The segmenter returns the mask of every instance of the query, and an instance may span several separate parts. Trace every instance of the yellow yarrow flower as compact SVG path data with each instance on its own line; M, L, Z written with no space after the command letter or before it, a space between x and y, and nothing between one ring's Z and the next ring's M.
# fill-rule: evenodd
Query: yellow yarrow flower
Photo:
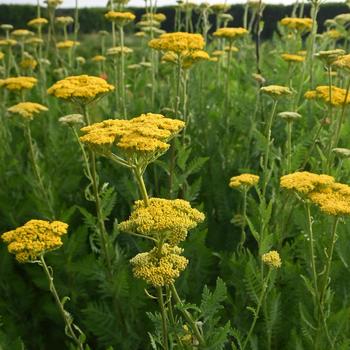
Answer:
M271 268L276 269L281 267L282 262L278 252L276 251L270 251L267 253L262 255L262 262L267 265Z
M133 49L130 48L125 46L121 47L122 46L114 46L116 47L112 47L108 49L107 50L107 56L117 56L122 54L127 55L133 53Z
M32 89L37 82L37 79L33 77L21 76L17 77L12 77L5 79L3 79L0 83L0 87L3 87L11 91L20 91L26 89Z
M165 21L166 19L166 15L162 13L153 13L155 14L149 13L145 13L147 14L142 15L142 20L148 21L149 20L154 20L160 23Z
M111 21L113 21L117 23L119 25L125 25L130 22L134 20L136 17L133 13L129 12L123 12L109 11L109 12L105 14L105 18Z
M109 84L103 79L98 77L85 75L78 76L71 76L57 82L47 90L48 94L52 95L58 98L76 103L80 105L85 105L93 102L98 98L115 89L113 85Z
M181 199L170 200L159 198L150 198L148 207L142 200L136 201L131 215L129 219L117 225L121 231L136 233L154 238L158 241L166 242L172 245L176 245L186 239L188 231L196 227L198 223L204 221L205 215L198 210L192 208L189 202Z
M44 25L48 24L48 20L45 18L37 17L39 18L35 18L31 20L27 23L28 26L38 28L43 26Z
M97 55L93 57L92 57L91 61L96 62L102 62L106 60L106 57L102 55Z
M338 58L333 62L332 67L346 71L348 73L350 73L350 54L345 55L341 56Z
M335 107L340 107L344 105L344 103L349 105L350 101L350 95L348 95L346 101L345 99L347 94L345 89L340 88L333 86L331 88L331 95L330 97L329 90L329 86L318 86L315 90L311 90L306 92L304 95L305 98L309 100L312 99L319 99L326 103L330 103ZM330 98L331 96L331 100L330 102Z
M288 190L292 190L300 194L305 195L313 191L315 191L330 185L334 183L335 179L331 176L323 174L321 175L305 171L303 172L297 172L282 176L280 180L280 187Z
M176 32L174 33L167 33L163 34L158 38L150 40L148 44L151 48L158 50L165 51L172 51L176 53L180 53L183 51L202 50L205 44L203 36L200 34L194 34L183 32Z
M294 54L284 53L280 55L282 56L281 57L284 61L289 62L296 62L296 63L300 62L304 62L305 60L305 56L298 55Z
M30 69L34 70L36 67L38 63L34 58L30 57L26 57L22 59L20 63L20 67L24 69Z
M241 27L228 27L224 28L220 28L212 34L216 37L223 38L231 40L247 35L250 32L246 29Z
M2 234L3 241L8 244L8 251L13 254L15 254L18 261L22 263L30 262L36 259L41 255L49 251L55 250L62 246L62 242L61 237L67 233L68 225L65 223L58 221L51 222L40 220L30 220L24 225L14 230Z
M115 119L111 120L107 120L87 126L81 129L85 134L79 139L103 155L110 154L112 146L115 146L119 152L131 162L136 157L140 156L143 160L158 157L167 150L171 145L167 142L171 139L184 128L185 124L183 121L167 118L159 114L148 113L128 120L121 120Z
M292 94L292 92L288 87L277 85L269 85L267 86L261 87L260 90L261 92L271 96L271 97L276 98L286 96L288 96Z
M31 102L21 102L17 104L8 108L7 111L11 113L20 115L23 118L28 120L32 120L35 116L41 113L41 112L48 111L48 108L40 104Z
M60 16L55 18L56 23L63 26L66 26L73 23L74 21L74 19L70 16Z
M250 187L255 186L258 184L259 180L259 176L253 174L245 173L231 178L229 183L229 187L234 188L242 188L246 187L246 188Z
M34 35L34 33L26 29L18 29L13 31L12 30L11 35L19 38L23 38L25 37Z
M332 183L325 187L320 188L308 194L308 198L315 204L319 207L321 211L328 215L337 216L346 216L350 215L350 186L344 184L338 183Z
M5 57L5 54L4 53L0 51L0 61L4 59L3 58Z
M17 43L17 41L13 39L3 39L1 40L0 41L0 47L3 46L7 46L7 47L11 46L15 46Z
M174 283L182 271L186 268L188 261L186 258L180 255L184 250L176 246L174 247L164 244L161 249L161 251L156 247L150 251L141 253L132 258L130 262L133 268L133 273L136 278L142 279L147 283L155 287L162 287Z
M338 40L344 37L344 35L339 31L335 29L330 29L332 30L329 30L323 33L323 37L324 36L330 39L337 40Z
M75 46L77 46L81 44L77 41L69 40L65 40L56 43L56 47L59 49L69 49Z
M311 31L312 25L313 22L311 18L300 18L284 17L280 22L281 25L287 27L287 28L299 31Z

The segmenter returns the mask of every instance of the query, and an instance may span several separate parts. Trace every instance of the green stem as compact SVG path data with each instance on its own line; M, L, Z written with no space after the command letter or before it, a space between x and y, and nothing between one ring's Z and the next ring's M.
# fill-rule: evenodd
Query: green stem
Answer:
M78 348L79 349L83 350L84 348L82 343L79 339L79 338L75 333L72 326L73 325L71 315L65 310L54 284L53 275L50 269L47 265L43 255L41 255L40 258L40 265L42 266L48 280L49 284L49 288L54 298L65 324L66 334L74 341Z
M164 350L168 350L169 349L168 342L168 335L167 318L166 311L164 303L163 296L162 287L157 287L158 299L158 301L161 313L162 321L163 344L163 346Z
M120 81L121 101L121 113L123 116L125 120L127 116L126 105L126 97L125 76L125 64L124 43L124 32L123 27L121 24L119 27L120 45L121 49L120 62Z
M291 173L292 169L292 121L288 121L287 124L287 174Z
M175 302L181 306L180 310L191 328L193 332L199 343L200 347L204 348L205 346L205 341L201 333L198 328L197 324L196 323L193 319L190 313L186 310L184 305L181 300L173 283L170 286L172 292L172 296L174 297Z
M149 199L146 187L144 182L142 173L143 173L140 168L140 166L136 166L133 170L136 180L138 184L141 195L144 202L145 206L148 206L149 204Z

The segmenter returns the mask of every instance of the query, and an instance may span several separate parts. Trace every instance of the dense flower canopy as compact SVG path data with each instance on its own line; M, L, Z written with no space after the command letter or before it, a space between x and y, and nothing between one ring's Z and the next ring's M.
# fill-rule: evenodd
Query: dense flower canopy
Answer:
M238 188L251 187L257 185L259 181L259 176L252 174L245 173L237 176L232 177L230 180L229 186L232 188Z
M28 102L21 102L17 104L8 108L8 112L19 115L23 118L28 120L32 120L36 115L40 114L40 113L48 110L48 108L38 103Z
M17 77L11 77L6 79L0 80L0 87L3 87L11 91L20 91L26 89L31 89L36 85L37 81L37 79L33 77L21 76Z
M331 89L331 95L330 92L329 86L318 86L315 90L311 90L307 91L304 95L305 98L309 100L314 99L318 99L326 103L330 103L335 107L340 107L344 105L344 103L349 105L350 101L350 94L347 94L346 90L338 87L332 86Z

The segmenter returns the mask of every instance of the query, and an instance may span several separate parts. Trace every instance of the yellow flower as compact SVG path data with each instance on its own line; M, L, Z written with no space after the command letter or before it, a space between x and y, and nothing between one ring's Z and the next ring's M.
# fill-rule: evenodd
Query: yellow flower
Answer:
M130 260L130 262L133 267L134 277L143 279L147 283L155 287L162 287L174 283L182 271L186 268L188 261L186 258L180 255L184 250L176 246L174 247L164 244L160 250L156 247L148 252L140 253Z
M29 27L30 26L33 27L38 28L42 26L47 24L48 22L49 21L45 18L37 17L39 18L35 18L31 20L27 23Z
M33 77L21 76L17 77L12 77L5 79L3 79L0 83L0 87L4 87L9 90L12 91L19 91L25 89L32 89L37 82L37 79Z
M22 38L25 37L34 35L34 33L26 29L19 29L12 31L11 34L12 35L16 37Z
M30 57L26 57L22 59L20 63L20 67L24 69L30 69L34 70L36 67L38 63L34 58Z
M183 121L167 118L159 114L148 113L129 120L107 120L87 126L81 129L85 134L79 139L101 154L109 154L113 145L131 162L134 158L138 159L138 154L143 160L160 156L171 146L167 142L183 129L185 125Z
M281 267L281 260L278 252L276 251L270 251L267 253L262 255L262 262L272 268L276 269Z
M217 37L224 38L231 40L241 37L248 34L249 33L247 29L240 27L228 27L224 28L220 28L212 34Z
M215 57L220 57L224 55L225 53L225 51L223 50L215 50L210 54Z
M199 34L194 34L183 32L176 32L174 33L167 33L163 34L158 38L150 40L148 44L151 48L158 50L167 51L172 51L176 53L179 53L183 51L202 50L205 44L203 36Z
M216 13L225 12L229 10L231 6L232 5L229 5L225 3L216 3L218 4L214 4L209 7Z
M344 184L338 183L333 183L328 186L318 189L308 194L308 198L315 204L319 206L320 210L328 215L337 216L341 216L350 215L350 186Z
M0 41L0 46L13 46L17 44L17 41L13 39L3 39L1 40Z
M46 4L47 2L48 7L50 7L55 8L63 3L63 0L45 0Z
M284 26L288 27L289 29L293 29L299 31L310 31L312 27L312 24L313 22L311 18L300 18L284 17L280 22L281 25Z
M350 54L348 54L346 55L340 56L338 59L333 62L332 66L338 69L340 69L346 71L348 74L350 71Z
M261 87L260 90L261 92L271 96L271 97L275 98L279 97L288 96L292 94L292 92L288 87L277 85L269 85L267 86Z
M229 187L234 188L238 188L251 187L257 185L259 181L259 176L251 174L245 173L247 174L243 174L236 176L232 177L230 180Z
M31 45L35 46L38 45L42 45L44 42L44 40L40 38L36 37L32 37L34 38L30 38L25 41L25 43Z
M106 60L106 57L102 55L97 55L93 57L92 57L91 61L96 62L102 62Z
M305 61L305 57L300 55L284 53L284 54L281 55L282 59L287 62L301 62Z
M134 20L136 17L133 13L129 12L123 12L109 11L109 12L105 14L105 18L111 21L115 21L118 25L124 25Z
M162 13L153 13L155 14L149 13L145 13L147 14L142 15L142 19L147 21L148 20L154 20L158 22L164 22L166 19L166 15Z
M321 188L328 186L335 182L335 180L332 176L321 174L321 175L308 172L304 171L305 172L297 172L282 176L280 180L280 187L288 190L292 190L304 195L309 193L313 191L317 191Z
M158 241L166 242L172 245L176 245L186 239L188 231L196 227L198 223L201 223L205 218L204 214L197 210L192 208L189 202L179 199L172 200L157 198L150 198L148 207L142 200L136 201L131 215L129 219L117 225L121 231L130 232L152 237Z
M323 33L324 36L330 39L337 40L343 38L343 34L337 30L336 29L333 29L329 30Z
M137 37L141 37L141 38L146 36L146 33L143 31L138 31L140 32L136 32L134 35Z
M48 94L52 95L58 98L65 100L70 100L70 101L81 105L88 104L107 93L114 90L114 86L107 83L104 79L97 77L85 75L81 75L79 76L70 76L64 79L57 82L52 86L48 90Z
M325 64L330 65L340 57L342 57L345 53L346 52L342 49L336 49L332 50L327 50L318 52L315 56L325 62Z
M0 62L5 56L5 54L4 53L0 51Z
M319 99L326 103L330 103L335 107L340 107L344 105L344 103L349 105L350 101L350 95L348 95L346 101L345 100L346 94L346 90L344 89L333 86L331 88L331 103L330 101L329 86L318 86L315 90L311 90L306 92L304 95L305 98L309 100L312 99Z
M66 41L61 41L56 43L56 47L59 49L69 49L75 46L81 45L80 44L80 43L76 41L70 40L64 40Z
M8 112L19 115L25 119L31 120L37 115L44 111L48 111L48 108L40 104L31 102L22 102L8 108Z
M125 55L131 54L133 51L134 50L130 48L125 46L121 47L122 46L115 46L117 47L112 47L108 49L107 50L107 56L116 56L121 55L122 52Z
M70 16L60 16L55 18L56 23L63 26L66 26L73 23L74 21L74 19Z
M239 52L239 50L236 46L230 45L228 45L224 47L224 51L227 52L231 51L232 52Z
M15 254L18 261L22 263L33 261L41 255L49 251L55 250L62 246L62 242L61 237L67 233L68 225L65 223L58 221L51 222L40 220L30 220L24 225L14 230L2 234L3 241L8 244L8 251L13 254Z

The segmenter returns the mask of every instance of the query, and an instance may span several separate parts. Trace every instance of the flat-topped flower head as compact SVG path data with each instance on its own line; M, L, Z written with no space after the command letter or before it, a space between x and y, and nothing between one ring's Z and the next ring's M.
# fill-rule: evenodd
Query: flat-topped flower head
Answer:
M56 47L59 49L70 49L76 46L80 45L81 44L77 41L69 40L63 40L65 41L60 41L56 43Z
M349 54L338 57L334 62L333 61L332 67L337 69L342 70L347 73L350 73L350 54Z
M220 28L213 33L213 34L215 37L224 38L230 40L236 39L243 36L247 35L250 32L246 29L241 27L227 27L225 28Z
M341 32L335 29L330 29L322 34L324 37L335 41L343 38L345 36Z
M46 3L49 8L55 8L62 4L63 2L63 0L45 0L44 2Z
M97 55L91 58L92 63L93 62L102 62L106 60L106 57L102 55Z
M260 90L261 92L270 96L274 98L285 97L292 95L292 91L287 87L278 85L267 85L269 86L264 86L260 88Z
M278 113L278 116L284 120L288 122L292 122L302 118L302 117L299 113L292 111L286 111Z
M292 62L297 63L304 62L305 60L305 56L303 56L295 54L284 53L280 55L282 56L281 57L284 61L288 62Z
M5 47L10 47L15 46L18 42L16 40L12 39L1 39L0 42L0 47L4 46Z
M142 20L149 21L147 20L152 20L156 21L160 23L165 21L166 19L166 15L162 13L147 13L142 15Z
M21 102L8 108L7 111L13 114L16 114L26 120L31 120L42 112L48 111L48 108L38 103L30 102Z
M174 33L167 33L163 34L158 38L150 40L148 44L151 48L158 50L165 51L172 51L176 53L179 53L183 51L203 50L205 44L203 36L200 34L195 34L184 32L176 32Z
M87 126L81 129L85 134L79 139L84 143L90 146L97 152L105 155L110 153L114 146L117 153L121 153L122 156L130 161L141 158L145 160L155 159L164 153L171 145L167 142L183 129L185 125L183 121L167 118L159 114L147 113L129 120L121 120L115 119L111 120L107 120Z
M30 262L35 260L43 254L61 247L63 243L62 242L61 237L67 233L68 225L65 223L58 221L48 222L50 221L36 220L30 220L24 225L14 230L3 233L1 237L6 244L8 244L8 251L13 254L15 254L17 260L22 263Z
M210 6L211 9L214 13L219 14L219 13L228 11L231 7L231 5L224 3L218 3Z
M345 159L350 158L350 149L346 148L333 148L332 151L334 154L340 158L341 158Z
M46 18L38 17L31 20L27 23L28 26L36 28L39 28L47 24L48 24L48 20Z
M38 64L38 63L32 56L28 55L21 60L19 64L22 69L27 70L34 70Z
M188 231L194 228L206 218L203 213L191 207L190 203L184 200L178 199L172 200L157 198L150 198L148 207L142 200L136 201L132 212L129 218L118 226L121 231L137 233L145 236L149 236L159 241L167 242L172 245L176 245L186 239Z
M4 59L5 55L4 53L0 51L0 61Z
M133 273L135 277L143 280L147 283L155 287L162 287L174 283L177 278L179 277L181 272L186 268L188 261L185 257L181 256L183 249L176 246L174 247L164 243L160 252L157 246L148 252L140 253L130 260L130 262L133 268Z
M332 183L332 184L318 189L309 193L308 198L315 204L319 207L322 212L328 215L335 216L346 216L350 215L350 186L345 184L337 183Z
M311 31L312 25L313 22L311 18L300 18L288 17L284 17L280 22L281 25L293 30L302 31Z
M37 83L37 79L33 77L21 76L17 77L11 77L0 81L0 87L3 87L10 91L19 91L28 89L32 89L36 84Z
M334 183L335 179L331 176L323 174L319 175L319 174L312 173L305 171L301 172L297 172L282 176L280 180L280 184L281 188L294 191L300 194L305 195L311 192L328 186Z
M330 65L339 58L345 55L345 50L341 49L334 49L332 50L320 51L314 55L316 57L322 60L326 65Z
M162 60L164 62L168 62L176 64L180 62L181 66L183 69L187 69L191 68L194 64L203 61L208 61L210 58L209 54L206 51L202 50L185 50L179 53L176 53L172 51L168 51L163 55Z
M252 174L247 173L232 177L231 178L229 183L229 187L236 189L247 189L250 187L255 186L258 184L259 180L259 176Z
M350 13L342 13L344 14L340 14L334 17L334 21L339 24L343 25L350 22Z
M330 94L330 90L328 85L324 86L318 86L315 90L311 90L307 91L304 95L305 98L309 100L313 99L317 99L329 104L329 102L332 106L337 107L341 107L345 104L349 104L350 102L350 94L347 95L346 90L335 86L331 86L331 97Z
M105 16L106 19L114 22L118 25L123 26L134 20L135 20L136 16L133 13L129 12L124 12L110 11L106 13Z
M119 56L122 54L127 55L133 53L133 49L130 48L126 46L120 47L122 46L117 46L109 48L108 48L106 53L108 57L109 56Z
M59 118L59 122L63 125L69 126L71 127L80 125L80 126L84 124L84 116L80 114L69 114L71 115L66 115Z
M34 34L33 32L26 29L17 29L13 31L12 30L11 35L19 39L22 39L29 36L33 36Z
M66 26L73 23L74 21L74 19L70 16L58 16L60 17L56 17L55 20L57 24L62 26Z
M48 90L48 94L52 95L58 98L76 103L80 105L85 105L91 103L97 99L114 90L114 86L108 83L103 79L98 77L85 75L78 76L70 76L64 79L57 82L52 86Z
M267 253L262 255L262 262L271 268L275 269L280 268L282 264L281 259L278 252L273 250L274 251L270 251Z

